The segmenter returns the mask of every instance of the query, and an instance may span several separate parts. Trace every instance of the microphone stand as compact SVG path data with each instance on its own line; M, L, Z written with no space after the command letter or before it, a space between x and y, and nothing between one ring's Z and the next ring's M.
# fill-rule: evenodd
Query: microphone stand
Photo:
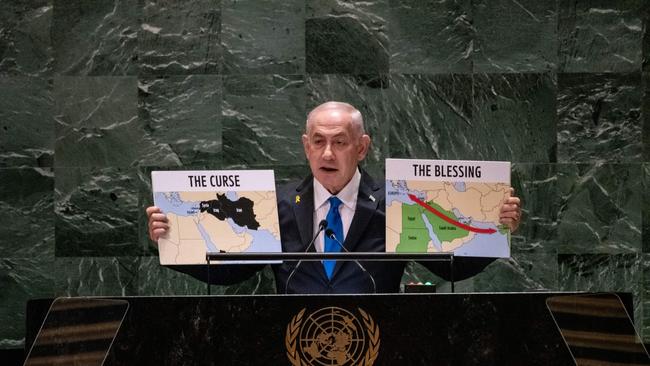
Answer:
M337 239L335 234L334 234L333 230L329 229L325 230L325 235L329 238L333 240L346 252L350 253L350 251ZM361 265L359 261L355 259L354 261L361 270L370 278L373 288L373 293L377 293L376 283L373 276L367 271L363 265Z
M307 247L304 252L308 252L313 245L315 241L322 231L326 229L329 223L325 220L321 220L319 223L318 230L314 237L312 239ZM303 259L299 260L296 266L291 272L289 275L285 284L285 294L288 294L288 286L292 278L301 264Z

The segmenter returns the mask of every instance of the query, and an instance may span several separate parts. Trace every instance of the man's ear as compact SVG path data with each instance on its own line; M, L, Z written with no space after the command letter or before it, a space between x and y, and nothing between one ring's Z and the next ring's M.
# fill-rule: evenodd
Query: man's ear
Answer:
M305 155L307 158L309 157L308 152L309 139L307 135L305 134L303 134L301 138Z
M357 151L358 155L357 157L358 161L362 161L366 156L368 152L371 141L370 137L366 134L363 134L360 139L360 143Z

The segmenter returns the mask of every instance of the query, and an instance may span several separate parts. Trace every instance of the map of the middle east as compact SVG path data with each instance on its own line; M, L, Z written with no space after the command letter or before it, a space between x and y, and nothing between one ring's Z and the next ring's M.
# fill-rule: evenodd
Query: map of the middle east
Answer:
M230 171L226 172L206 171L195 172L187 171L152 172L154 203L167 215L169 226L168 234L159 240L160 263L164 265L181 264L205 264L207 252L279 252L281 247L275 188L272 171Z
M509 194L510 164L506 162L479 162L387 159L386 176L386 252L452 252L458 256L495 257L510 257L510 234L507 226L499 224L499 212L505 197Z

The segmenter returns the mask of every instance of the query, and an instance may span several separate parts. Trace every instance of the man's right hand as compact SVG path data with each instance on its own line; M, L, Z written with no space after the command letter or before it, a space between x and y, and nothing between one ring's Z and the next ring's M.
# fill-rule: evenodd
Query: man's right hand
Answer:
M168 220L166 216L158 207L154 206L146 207L146 212L148 219L148 232L149 236L152 241L157 242L159 238L166 235L169 229Z

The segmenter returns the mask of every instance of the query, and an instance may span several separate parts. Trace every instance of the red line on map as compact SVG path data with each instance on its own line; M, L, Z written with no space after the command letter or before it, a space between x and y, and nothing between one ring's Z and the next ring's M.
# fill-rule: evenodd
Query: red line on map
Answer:
M408 194L408 196L411 200L424 208L442 219L447 222L455 226L459 227L468 231L485 234L492 234L496 232L496 230L492 228L486 229L482 228L478 228L467 225L452 219L446 215L427 204L412 194Z

